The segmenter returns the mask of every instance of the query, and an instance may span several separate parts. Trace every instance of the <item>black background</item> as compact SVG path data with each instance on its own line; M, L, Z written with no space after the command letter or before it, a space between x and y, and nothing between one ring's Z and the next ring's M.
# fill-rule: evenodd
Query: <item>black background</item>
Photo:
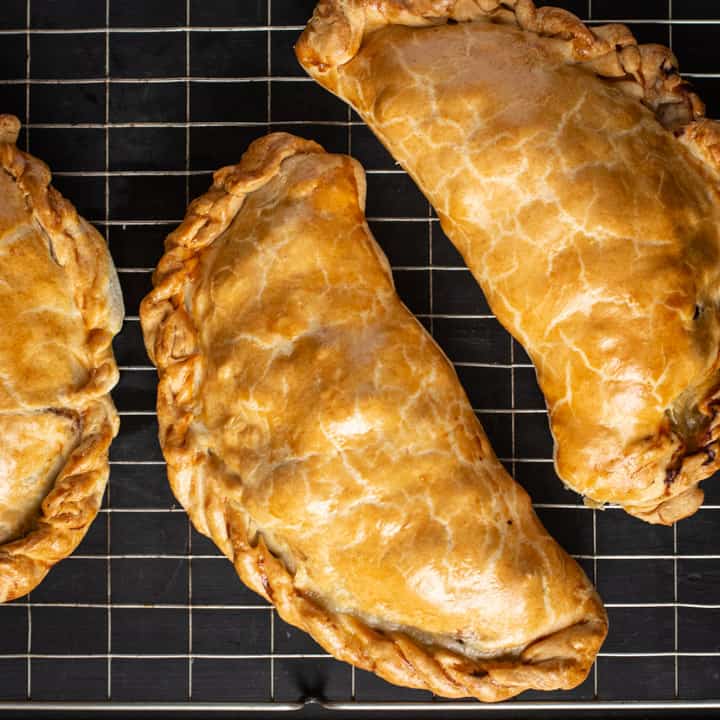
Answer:
M531 494L544 524L594 579L608 607L612 628L594 671L578 689L564 693L525 693L519 700L720 699L720 483L706 482L706 506L675 529L645 525L617 509L589 510L554 477L546 413L528 358L491 316L484 299L416 187L344 105L305 77L291 48L315 0L108 0L5 0L0 11L0 111L16 113L25 124L20 144L52 165L56 185L108 238L125 294L127 319L114 347L123 373L114 395L123 424L111 451L112 473L104 508L76 555L56 567L32 595L0 607L0 701L292 701L311 696L347 701L431 700L429 693L400 689L328 657L309 637L282 622L262 599L245 589L211 543L194 532L167 488L154 412L156 377L143 348L137 314L165 236L182 217L188 200L207 189L213 169L237 161L249 142L271 130L286 130L320 141L329 151L352 152L368 170L367 213L374 233L391 260L399 293L450 356L499 456ZM669 24L670 0L569 0L557 3L586 19L627 21L641 41L671 44L712 115L720 116L720 5L713 0L674 0Z

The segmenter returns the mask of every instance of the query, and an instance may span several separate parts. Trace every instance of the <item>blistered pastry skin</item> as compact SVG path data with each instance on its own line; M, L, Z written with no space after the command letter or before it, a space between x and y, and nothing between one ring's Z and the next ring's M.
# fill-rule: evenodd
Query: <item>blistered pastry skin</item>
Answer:
M199 531L211 537L250 587L275 604L282 618L308 632L333 655L397 683L451 697L474 696L485 701L503 700L528 688L571 688L584 679L606 633L606 614L583 572L546 533L535 516L528 497L497 461L448 360L397 297L386 259L372 237L364 218L365 180L361 167L348 156L326 154L318 145L283 133L256 140L238 165L220 169L209 192L192 203L182 225L171 234L140 313L147 349L159 371L158 412L160 437L172 489Z
M720 264L718 180L720 141L719 124L704 118L704 105L680 78L672 52L658 45L639 45L624 25L588 27L564 9L538 7L526 0L322 0L296 47L298 58L311 76L354 107L396 159L410 173L436 209L445 232L460 250L499 320L523 344L533 360L549 410L558 475L592 504L615 503L648 522L669 524L696 511L704 496L697 484L720 468L718 402L720 395Z
M52 566L75 550L97 513L108 478L108 447L118 428L118 417L108 394L119 378L110 343L123 322L123 307L117 276L104 240L50 184L50 172L45 164L17 148L18 119L0 114L0 354L0 599L0 603L25 595L41 581Z

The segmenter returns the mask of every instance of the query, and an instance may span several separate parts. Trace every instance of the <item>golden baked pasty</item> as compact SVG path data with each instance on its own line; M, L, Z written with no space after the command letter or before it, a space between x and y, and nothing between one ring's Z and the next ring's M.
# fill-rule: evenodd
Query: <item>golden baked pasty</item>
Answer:
M592 503L618 502L630 513L651 522L667 524L693 513L704 499L698 483L720 468L718 404L720 377L718 158L720 154L718 125L703 118L704 106L680 79L672 52L657 45L639 45L622 24L587 28L574 15L553 7L536 8L530 0L322 0L297 46L297 57L312 77L353 106L433 203L443 228L464 257L499 320L523 344L533 361L549 409L558 476Z
M387 261L373 239L364 218L365 180L360 164L346 156L326 154L316 143L275 133L253 143L239 164L218 171L211 191L193 202L182 225L169 236L150 291L140 308L147 350L159 370L158 417L170 484L198 530L214 540L247 585L273 603L284 620L307 631L332 654L394 682L452 697L471 696L493 702L529 689L571 688L584 679L607 630L604 610L587 577L541 527L526 493L510 479L494 454L448 360L397 297Z
M0 460L0 602L11 600L32 591L55 563L69 555L81 541L99 508L108 477L108 447L118 428L118 417L108 394L119 378L110 343L123 322L123 305L116 273L104 240L50 184L50 172L45 164L15 147L20 124L14 116L0 115Z

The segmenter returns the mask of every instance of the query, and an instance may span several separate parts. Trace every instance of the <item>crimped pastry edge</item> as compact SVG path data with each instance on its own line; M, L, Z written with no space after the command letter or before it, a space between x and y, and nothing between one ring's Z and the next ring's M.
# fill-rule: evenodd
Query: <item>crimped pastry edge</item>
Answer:
M627 26L616 24L589 27L569 11L549 6L538 8L532 0L320 0L312 17L296 45L296 54L300 63L313 78L332 92L337 89L336 74L338 67L350 61L358 52L366 35L388 25L395 24L420 27L456 22L483 21L516 26L523 30L554 39L568 63L586 66L602 78L612 79L614 85L649 108L662 126L672 133L705 169L709 183L716 187L720 177L720 122L705 118L705 105L679 73L677 59L669 48L654 44L640 45ZM650 523L669 525L693 514L703 502L704 494L698 484L720 469L720 381L697 403L711 419L702 445L694 450L675 457L666 470L665 495L649 503L622 505L627 512Z
M65 399L62 407L44 409L76 411L82 429L78 442L58 474L51 489L42 502L40 516L31 531L13 541L0 545L0 603L12 600L26 594L39 584L54 564L70 555L80 543L98 512L109 475L108 448L119 427L118 416L108 392L117 383L118 373L112 350L112 338L120 329L124 312L117 276L104 241L94 228L79 217L74 207L50 186L51 174L43 162L15 147L21 123L13 116L0 114L0 168L11 176L20 187L39 225L52 241L69 245L73 250L68 259L70 276L76 289L76 300L88 332L88 346L92 370L89 382L78 392ZM18 408L17 414L31 414L35 409ZM97 281L104 278L106 282L97 287Z
M655 44L640 45L626 26L617 24L589 27L569 11L549 6L537 8L532 0L320 0L312 17L296 45L296 54L302 66L322 84L331 85L333 71L353 58L359 50L366 35L388 25L427 26L456 22L482 21L515 26L522 30L555 39L561 53L569 63L588 66L601 77L615 80L618 87L650 108L665 127L678 131L696 119L706 124L704 104L679 75L677 59L668 48ZM720 160L720 130L710 131L706 128L705 138L693 138L693 142L713 151L706 156L716 163Z
M531 688L546 690L576 687L586 676L607 632L607 618L597 596L588 601L588 619L533 642L517 657L497 659L472 659L441 647L425 645L401 631L375 629L353 615L331 611L295 587L293 577L281 559L272 553L263 537L246 513L229 499L232 483L221 463L188 439L203 362L199 354L197 331L185 307L186 291L197 273L198 254L224 232L242 206L246 196L272 179L285 159L297 154L326 152L316 143L278 132L254 142L237 165L219 170L209 191L191 204L184 221L166 240L166 251L153 278L154 288L141 303L140 316L148 352L159 370L158 411L161 444L167 462L169 483L198 531L210 537L233 563L243 582L275 605L282 618L305 631L335 657L377 674L392 683L428 690L447 697L473 696L488 703L505 699Z

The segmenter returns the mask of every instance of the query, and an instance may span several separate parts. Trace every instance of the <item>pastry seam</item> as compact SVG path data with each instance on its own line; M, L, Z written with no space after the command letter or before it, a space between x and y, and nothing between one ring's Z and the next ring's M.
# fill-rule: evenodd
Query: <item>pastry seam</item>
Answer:
M689 133L688 143L697 145L698 154L717 171L720 167L720 131L715 122L705 119L705 105L679 74L677 60L671 50L659 44L639 44L629 29L622 24L608 24L591 28L570 12L550 6L537 8L532 0L320 0L311 19L296 46L296 53L304 69L312 68L314 75L330 77L334 69L349 62L358 52L366 35L388 25L403 25L411 27L428 27L449 22L483 21L515 26L524 31L555 39L563 46L567 63L589 66L602 78L615 80L617 86L649 107L663 125L679 134ZM698 127L684 127L695 121Z

